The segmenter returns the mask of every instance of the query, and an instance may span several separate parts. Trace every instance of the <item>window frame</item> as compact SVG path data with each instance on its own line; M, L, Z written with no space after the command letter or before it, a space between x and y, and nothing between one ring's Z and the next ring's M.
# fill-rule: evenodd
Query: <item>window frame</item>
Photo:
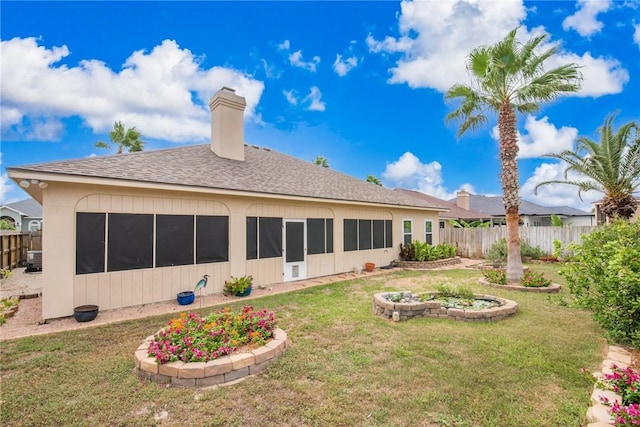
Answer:
M408 218L404 218L402 221L402 230L403 244L413 243L413 219ZM405 223L409 223L410 227L410 231L407 233L405 230ZM409 236L409 241L407 241L407 236Z
M425 239L424 242L433 245L433 220L429 219L425 219L424 224ZM428 223L429 227L426 227ZM430 229L428 232L428 228Z

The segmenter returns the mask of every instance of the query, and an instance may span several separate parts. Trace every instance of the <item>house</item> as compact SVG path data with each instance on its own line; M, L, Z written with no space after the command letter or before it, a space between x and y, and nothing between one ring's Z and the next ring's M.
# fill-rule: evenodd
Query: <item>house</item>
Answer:
M12 167L7 168L9 177L22 185L32 197L42 203L44 216L42 309L44 319L70 316L75 306L93 304L105 310L175 299L178 292L191 289L205 273L211 276L203 294L221 293L227 278L252 275L255 285L264 285L347 272L369 261L383 267L398 257L400 242L424 239L426 229L438 221L439 206L346 175L266 148L244 144L244 119L245 99L224 86L210 101L211 117L211 144Z
M42 206L35 200L31 198L25 200L4 204L0 206L0 218L8 221L14 225L16 230L25 232L38 231L42 229Z
M547 207L536 204L520 199L519 211L522 225L527 226L551 226L551 216L554 215L560 217L565 225L584 226L589 226L594 225L594 214L570 207L566 206L556 207ZM482 212L491 216L492 225L502 225L506 224L504 204L501 196L489 196L473 195L466 191L459 191L456 198L449 201L460 207L477 211Z
M397 188L393 191L398 191L418 198L424 201L431 203L435 206L440 206L449 210L440 213L439 218L439 229L455 227L450 222L450 220L461 221L468 223L476 221L488 221L492 220L490 215L477 211L462 208L451 202L447 201L416 191Z
M606 215L603 214L601 210L601 201L599 201L594 203L595 219L595 224L600 225L607 223ZM636 210L634 214L629 220L633 222L637 221L640 216L640 198L636 198L637 206Z

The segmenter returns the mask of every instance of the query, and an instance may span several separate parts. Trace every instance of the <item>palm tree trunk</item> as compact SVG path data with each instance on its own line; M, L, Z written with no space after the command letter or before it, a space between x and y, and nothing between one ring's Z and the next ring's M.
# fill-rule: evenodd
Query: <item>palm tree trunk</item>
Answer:
M500 153L501 165L501 179L503 191L503 199L506 215L507 237L507 269L506 274L507 284L519 284L523 275L521 255L521 246L519 234L519 189L518 168L516 159L518 150L516 128L516 117L510 102L504 102L500 107L498 119Z

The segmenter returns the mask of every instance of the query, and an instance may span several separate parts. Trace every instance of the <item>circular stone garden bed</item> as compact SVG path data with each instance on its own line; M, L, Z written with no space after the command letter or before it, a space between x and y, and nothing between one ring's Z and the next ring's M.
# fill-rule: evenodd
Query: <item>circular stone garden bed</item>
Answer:
M462 321L486 322L505 318L517 312L518 304L514 301L489 295L475 294L474 295L479 304L474 303L465 306L452 301L449 306L437 299L438 292L427 292L415 294L406 291L388 292L374 294L373 309L375 315L396 321L405 320L416 317L433 318L442 318L447 317Z
M282 330L276 327L273 331L273 338L263 346L242 352L220 357L207 362L190 362L174 361L163 364L159 364L154 357L150 357L148 351L150 343L154 341L155 335L148 336L134 353L135 368L139 378L162 384L168 384L172 386L196 388L204 388L237 380L260 372L281 355L288 347L287 334Z
M509 290L526 292L543 293L558 293L561 289L561 285L552 282L549 286L539 287L527 287L520 285L512 285L492 283L487 280L487 279L483 277L478 279L480 284L494 288Z

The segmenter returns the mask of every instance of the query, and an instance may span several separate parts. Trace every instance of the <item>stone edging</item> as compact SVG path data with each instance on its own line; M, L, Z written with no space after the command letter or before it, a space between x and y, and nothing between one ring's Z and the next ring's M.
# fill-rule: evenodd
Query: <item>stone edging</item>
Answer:
M147 337L134 353L134 359L136 371L140 379L178 387L203 388L235 381L260 372L281 355L290 346L285 331L275 327L272 340L263 346L243 353L236 353L206 362L193 362L187 363L180 361L169 362L165 364L158 364L154 358L148 356L148 344L153 341L154 335Z
M8 307L4 307L0 310L0 314L2 314L6 320L7 319L13 317L18 310L19 308L19 298L17 297L9 297L11 298L7 298L7 300L12 300L15 304Z
M460 256L451 258L433 261L412 261L396 260L392 261L391 265L398 268L417 269L431 269L443 267L452 265L461 264L462 262Z
M587 419L589 423L586 427L608 427L614 424L614 420L609 411L609 406L605 405L601 403L600 396L605 397L611 402L618 401L619 404L622 399L620 395L612 391L599 389L596 384L591 395L591 405L587 411ZM614 364L623 369L628 367L631 362L631 354L623 348L616 346L609 346L606 358L602 363L602 371L594 373L594 377L598 380L602 378L604 374L612 374L611 365Z
M561 289L561 285L553 283L549 286L545 287L527 287L519 285L503 285L499 284L491 283L483 277L478 279L480 284L494 288L515 291L527 292L540 293L558 293Z
M461 321L484 322L502 319L514 314L517 311L518 305L515 301L504 299L489 295L475 294L478 297L484 297L500 301L503 305L482 310L467 310L455 308L448 308L442 307L439 301L430 300L421 302L394 303L385 298L385 297L394 292L383 292L374 295L373 310L375 314L384 318L396 321L409 319L414 317L435 318L442 318L449 317ZM398 291L409 295L412 292L406 291Z

